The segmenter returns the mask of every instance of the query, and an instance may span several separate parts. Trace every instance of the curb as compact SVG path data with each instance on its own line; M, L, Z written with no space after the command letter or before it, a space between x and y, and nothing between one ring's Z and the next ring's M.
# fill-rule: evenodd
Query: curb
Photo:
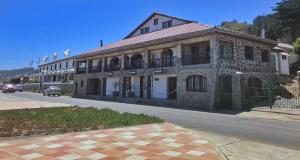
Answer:
M299 112L299 113L290 113L277 111L267 110L269 111L261 110L257 110L253 109L250 111L264 112L274 113L283 114L291 115L300 116L300 112L300 111L296 111Z

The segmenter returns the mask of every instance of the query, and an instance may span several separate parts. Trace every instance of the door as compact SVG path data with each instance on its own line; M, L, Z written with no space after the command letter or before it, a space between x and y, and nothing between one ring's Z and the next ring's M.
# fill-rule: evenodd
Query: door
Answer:
M175 77L168 77L168 90L167 95L168 93L168 99L174 100L177 99L177 78Z
M232 76L230 75L222 75L224 76L220 76L220 90L219 99L218 108L221 109L232 109Z

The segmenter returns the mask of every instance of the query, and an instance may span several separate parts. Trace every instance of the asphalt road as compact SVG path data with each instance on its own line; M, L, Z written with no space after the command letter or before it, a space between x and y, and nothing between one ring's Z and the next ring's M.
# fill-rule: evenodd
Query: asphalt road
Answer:
M110 108L121 112L142 113L157 116L167 121L187 128L191 128L203 131L207 131L225 135L233 136L270 144L286 147L288 148L300 150L300 123L292 122L287 122L272 120L245 118L234 115L222 114L188 110L167 108L142 105L118 103L114 102L109 102L94 100L80 99L68 97L44 97L42 94L25 92L21 93L17 93L8 95L4 95L6 98L3 97L3 94L0 94L0 101L7 99L14 99L18 100L23 99L29 99L50 102L56 102L63 103L85 107Z

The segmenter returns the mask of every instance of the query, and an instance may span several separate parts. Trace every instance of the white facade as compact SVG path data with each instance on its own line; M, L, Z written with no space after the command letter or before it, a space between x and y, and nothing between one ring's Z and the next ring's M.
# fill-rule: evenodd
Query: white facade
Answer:
M67 58L51 62L38 66L39 70L40 80L42 82L52 82L66 80L71 80L73 79L73 75L75 71L75 67L74 58L70 57L71 58Z
M113 92L115 91L119 92L119 78L107 78L106 83L106 95L109 96L113 96Z
M288 75L290 74L289 69L289 56L290 58L289 54L283 52L279 53L274 52L271 54L275 57L276 67L276 71L280 74Z
M176 75L154 75L152 81L152 97L156 99L167 99L168 97L168 77L176 77Z
M132 34L130 37L133 37L141 35L141 29L144 28L149 27L149 32L152 32L157 31L163 29L163 22L172 21L172 27L184 24L188 23L186 22L188 21L181 20L166 16L158 14L156 14L141 26L134 32ZM156 24L154 24L154 20L157 19L158 21L158 23Z

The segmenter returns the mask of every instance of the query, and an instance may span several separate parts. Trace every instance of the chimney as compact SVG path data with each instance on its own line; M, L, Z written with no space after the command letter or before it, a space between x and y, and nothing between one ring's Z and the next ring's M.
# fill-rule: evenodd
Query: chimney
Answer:
M103 42L104 41L100 40L100 47L103 47Z
M266 33L265 28L265 27L266 26L262 25L261 36L261 38L265 39L266 37L265 36L265 31Z

